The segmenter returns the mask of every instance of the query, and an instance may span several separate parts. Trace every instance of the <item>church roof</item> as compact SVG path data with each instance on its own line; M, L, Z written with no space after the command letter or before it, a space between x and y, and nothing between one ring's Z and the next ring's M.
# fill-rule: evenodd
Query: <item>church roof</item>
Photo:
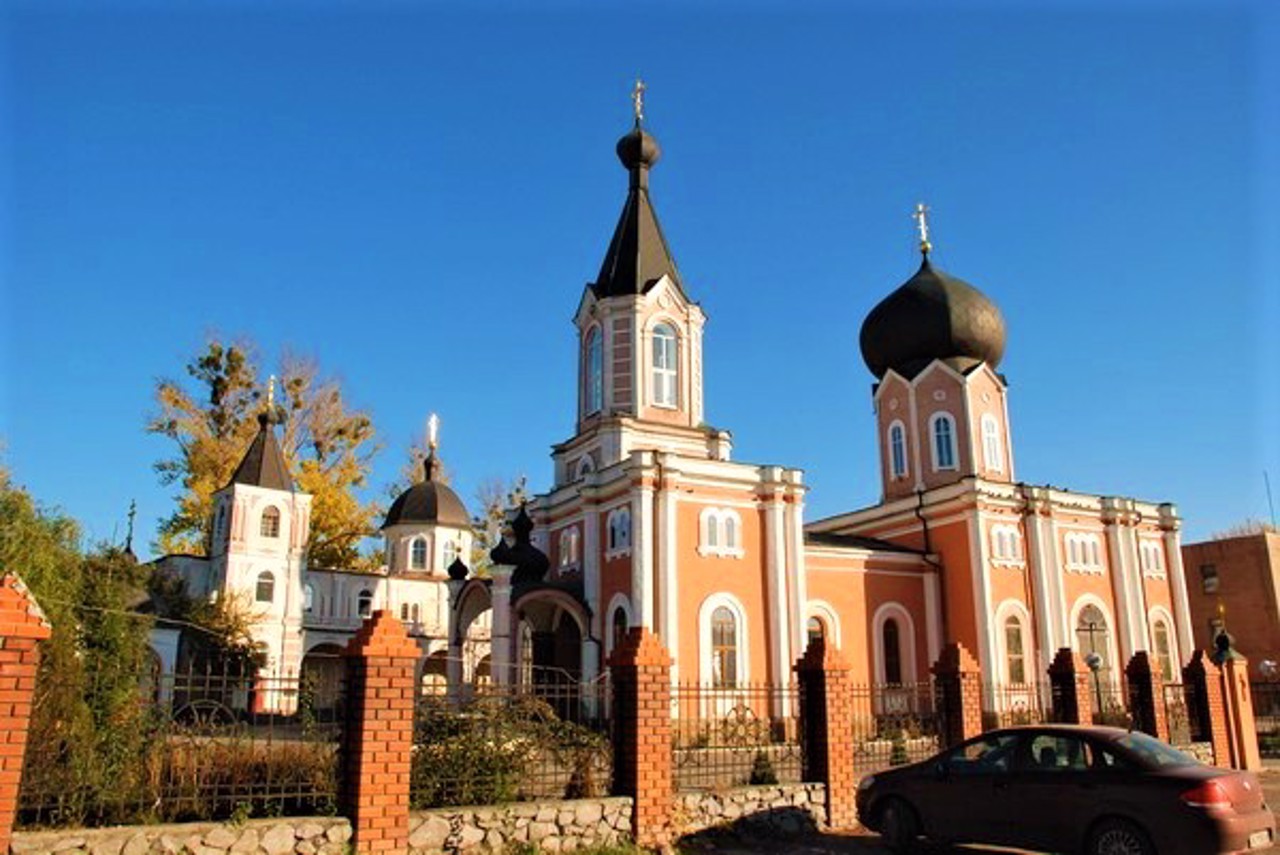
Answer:
M382 528L405 523L429 523L461 528L469 528L471 520L463 502L449 486L437 480L437 464L433 449L424 460L425 479L400 494L390 507Z
M276 418L273 412L263 412L258 417L260 428L250 445L227 486L241 484L291 492L294 486L274 429Z
M659 223L648 192L648 172L661 156L661 150L655 138L641 127L638 119L636 126L617 143L617 155L630 176L628 194L619 220L597 278L591 287L598 298L646 293L665 274L683 290L675 262Z
M919 550L882 540L870 537L822 532L805 532L804 537L805 543L817 546L825 546L905 553L924 554Z

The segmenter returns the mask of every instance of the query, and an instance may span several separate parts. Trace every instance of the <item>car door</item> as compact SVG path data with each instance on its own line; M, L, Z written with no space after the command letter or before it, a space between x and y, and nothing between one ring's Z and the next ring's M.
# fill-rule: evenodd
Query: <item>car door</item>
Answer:
M1017 737L1011 733L996 732L973 739L940 756L931 774L920 779L917 806L928 834L938 839L959 842L1000 842L1010 821L996 798L998 792L1007 791Z
M1002 798L1011 815L1018 818L1010 827L1008 836L1003 842L1014 846L1055 851L1073 850L1079 843L1080 829L1084 827L1100 795L1098 773L1090 768L1093 755L1088 742L1082 735L1063 731L1027 731L1014 758L1011 786Z

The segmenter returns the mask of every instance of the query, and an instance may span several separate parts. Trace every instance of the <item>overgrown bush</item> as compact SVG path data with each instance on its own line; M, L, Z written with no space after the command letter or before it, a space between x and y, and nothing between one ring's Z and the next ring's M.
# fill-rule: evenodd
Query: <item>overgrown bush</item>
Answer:
M777 784L779 780L768 754L763 751L756 751L748 783L752 785L768 785Z

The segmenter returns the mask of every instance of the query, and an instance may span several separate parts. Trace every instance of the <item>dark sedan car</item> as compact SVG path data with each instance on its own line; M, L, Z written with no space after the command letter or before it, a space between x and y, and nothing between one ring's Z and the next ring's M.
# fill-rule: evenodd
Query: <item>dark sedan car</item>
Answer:
M920 837L948 843L981 843L1045 851L1112 855L1208 855L1268 848L1275 837L1275 819L1263 800L1261 787L1254 775L1206 765L1145 734L1113 728L1061 726L1011 728L989 732L923 762L887 770L861 780L856 800L861 823L880 833L896 852L911 852Z

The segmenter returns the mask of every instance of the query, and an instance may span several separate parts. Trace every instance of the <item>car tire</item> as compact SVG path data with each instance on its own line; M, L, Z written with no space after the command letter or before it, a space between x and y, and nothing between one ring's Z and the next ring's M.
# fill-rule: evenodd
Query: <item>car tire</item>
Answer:
M1146 833L1134 823L1120 819L1109 819L1101 822L1095 827L1090 835L1086 851L1087 855L1156 855L1156 851Z
M880 827L882 839L894 853L911 853L917 851L918 841L920 833L920 821L914 809L902 799L892 798L880 809Z

